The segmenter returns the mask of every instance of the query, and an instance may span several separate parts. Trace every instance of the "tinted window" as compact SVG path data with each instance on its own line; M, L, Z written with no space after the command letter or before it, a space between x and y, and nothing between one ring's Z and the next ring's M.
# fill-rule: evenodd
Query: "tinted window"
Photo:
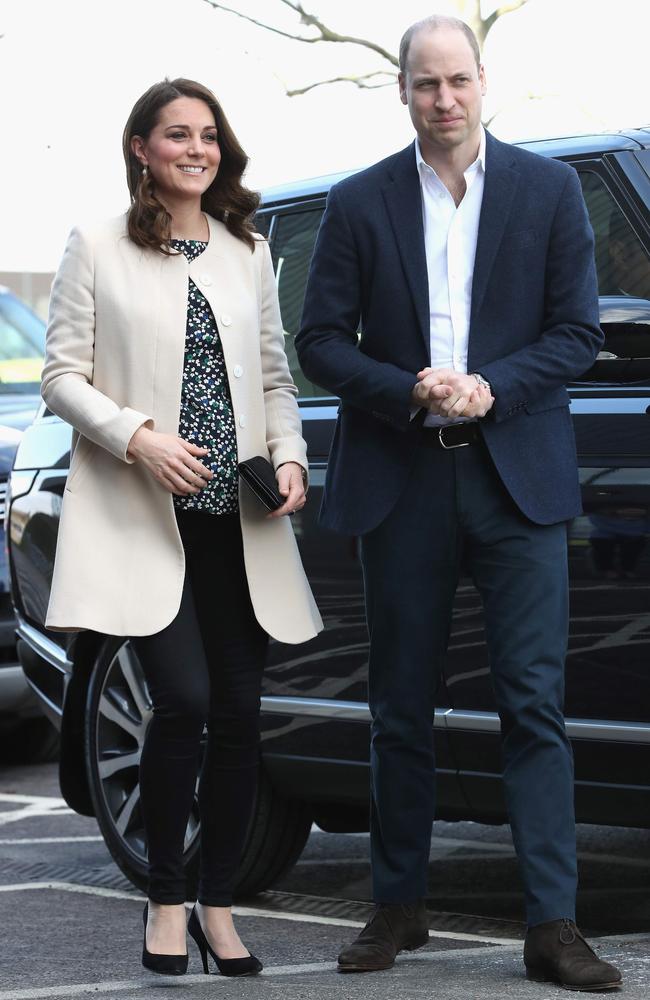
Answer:
M650 262L648 255L607 186L599 175L592 171L578 171L595 238L595 252L600 295L629 296L650 299Z
M314 245L323 210L318 208L277 216L272 244L272 252L285 337L285 348L292 374L301 398L312 398L332 395L306 379L299 366L295 349L294 340L299 328L307 279Z
M255 218L255 230L264 237L268 238L271 220L272 216L268 212L260 211Z
M638 162L643 168L646 174L650 177L650 149L644 149L635 152L635 157Z

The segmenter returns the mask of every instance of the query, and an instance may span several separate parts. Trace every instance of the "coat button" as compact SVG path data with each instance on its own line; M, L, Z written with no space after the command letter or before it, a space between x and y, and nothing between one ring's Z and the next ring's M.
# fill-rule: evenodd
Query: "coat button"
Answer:
M199 277L200 283L205 286L209 286L212 285L212 277L206 273L202 273Z
M221 317L221 323L226 327L231 325L232 323L232 319L230 315L228 314L222 314Z
M243 428L246 426L246 418L243 414L239 416L238 421L240 427Z
M243 374L243 368L241 365L237 364L233 366L233 374L236 378L240 378Z

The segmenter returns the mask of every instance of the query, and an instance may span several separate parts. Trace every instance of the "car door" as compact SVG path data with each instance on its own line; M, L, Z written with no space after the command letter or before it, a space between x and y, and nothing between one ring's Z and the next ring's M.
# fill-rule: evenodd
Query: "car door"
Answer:
M572 412L577 440L584 513L569 524L569 551L571 611L565 711L576 762L576 800L579 819L633 824L650 823L650 444L650 279L648 215L650 184L633 151L603 156L583 157L575 162L594 231L602 323L606 338L603 353L588 378L570 387ZM463 787L477 817L500 818L504 807L500 779L499 725L489 674L480 601L470 579L465 574L458 592L447 669L447 684L453 711L446 716L452 748L460 767Z

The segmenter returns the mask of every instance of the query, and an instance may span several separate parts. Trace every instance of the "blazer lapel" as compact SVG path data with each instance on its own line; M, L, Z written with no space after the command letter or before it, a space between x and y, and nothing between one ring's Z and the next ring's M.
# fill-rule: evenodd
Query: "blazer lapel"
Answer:
M395 157L389 169L390 179L383 187L382 191L402 262L404 272L415 307L421 334L426 348L426 357L430 358L430 328L428 282L423 225L421 191L413 143Z
M473 276L470 327L470 339L487 288L495 258L509 218L513 200L519 181L519 174L515 166L507 145L500 143L487 132L486 139L486 160L484 190L480 218Z

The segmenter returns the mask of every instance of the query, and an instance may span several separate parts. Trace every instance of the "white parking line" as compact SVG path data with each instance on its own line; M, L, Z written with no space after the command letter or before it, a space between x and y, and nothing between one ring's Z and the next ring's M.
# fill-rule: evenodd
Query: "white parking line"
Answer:
M66 806L65 799L59 797L28 795L12 793L0 793L0 802L4 801L12 803L41 803L50 807L59 806Z
M16 805L20 808L0 811L0 826L26 819L44 816L58 816L72 814L73 810L69 809L64 799L44 796L31 796L9 793L0 793L0 803L4 802Z
M105 839L101 836L70 836L68 837L47 837L25 838L0 838L0 845L23 845L64 843L91 842L101 842Z

